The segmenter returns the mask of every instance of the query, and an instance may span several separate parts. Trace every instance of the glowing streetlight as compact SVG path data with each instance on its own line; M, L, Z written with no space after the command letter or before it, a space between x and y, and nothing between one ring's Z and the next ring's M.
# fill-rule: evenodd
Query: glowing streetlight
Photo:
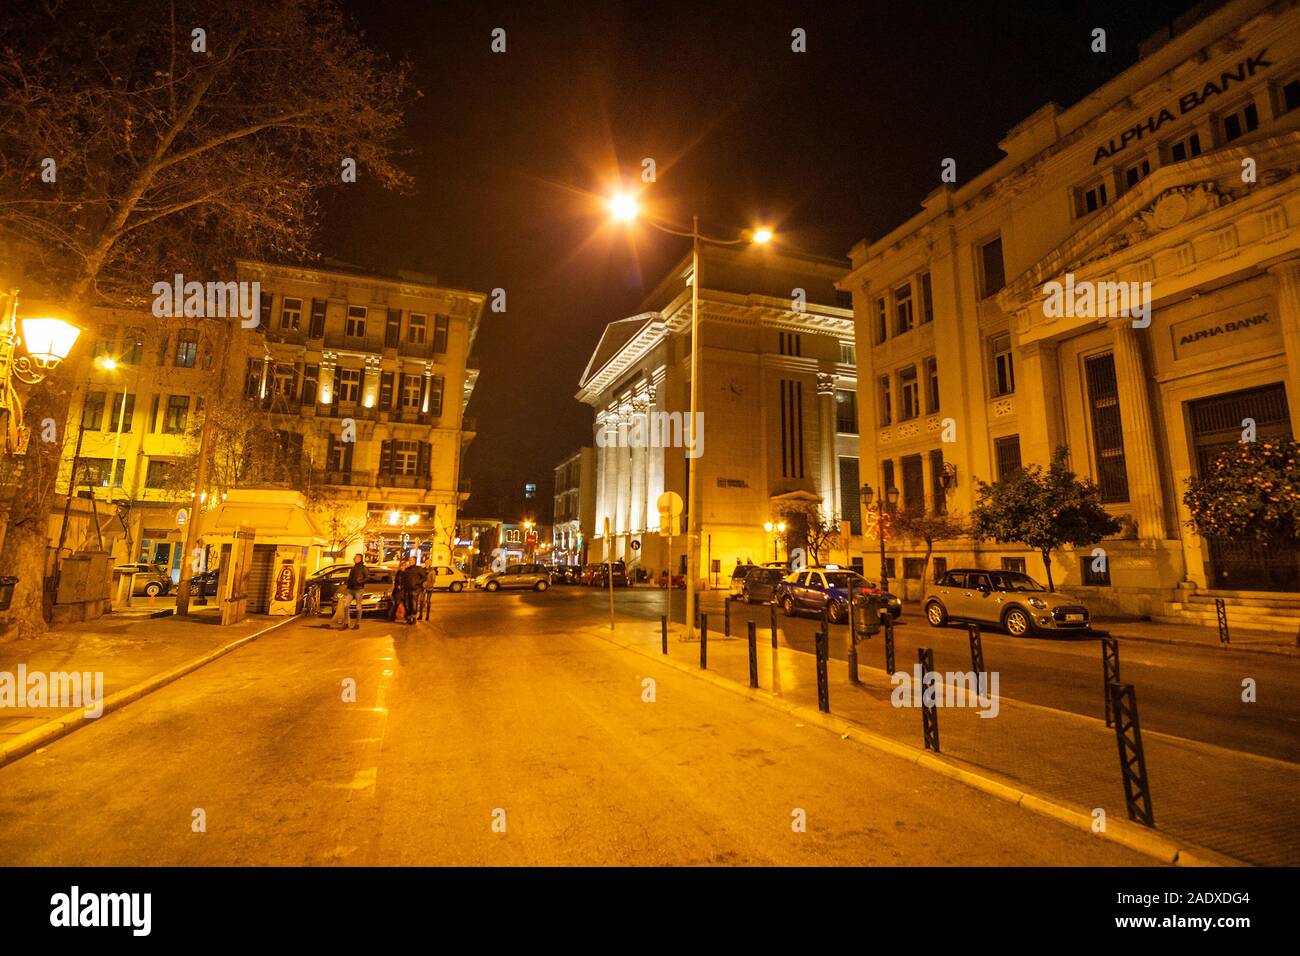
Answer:
M626 222L636 218L639 212L638 204L632 197L626 194L617 194L611 198L608 204L612 217L617 220Z
M773 239L773 233L770 228L760 227L754 231L752 241L757 244L765 244L769 242Z

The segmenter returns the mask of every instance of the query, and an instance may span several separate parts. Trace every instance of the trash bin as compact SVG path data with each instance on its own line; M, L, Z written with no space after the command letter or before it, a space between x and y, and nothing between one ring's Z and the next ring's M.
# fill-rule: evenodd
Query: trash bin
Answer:
M887 612L887 600L883 595L867 594L859 594L854 599L854 618L856 626L856 639L861 640L869 638L880 632L881 628L882 612Z
M14 589L19 579L17 576L0 576L0 611L9 609L11 605Z

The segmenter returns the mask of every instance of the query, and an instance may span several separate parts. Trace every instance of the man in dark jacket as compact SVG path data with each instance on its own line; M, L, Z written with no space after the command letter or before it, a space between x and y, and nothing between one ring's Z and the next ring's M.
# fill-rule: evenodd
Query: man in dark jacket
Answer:
M404 572L407 566L407 559L401 559L393 576L392 587L387 612L388 621L395 622L399 605L404 606L405 585L404 580Z
M417 604L423 589L424 581L429 569L411 562L401 574L404 592L403 597L405 620L406 625L414 625L416 621Z
M350 597L350 605L356 607L356 621L351 624L351 628L357 629L361 620L363 592L369 576L368 570L364 564L363 554L359 553L354 556L354 563L347 576L345 585ZM344 618L344 626L347 627L350 607Z

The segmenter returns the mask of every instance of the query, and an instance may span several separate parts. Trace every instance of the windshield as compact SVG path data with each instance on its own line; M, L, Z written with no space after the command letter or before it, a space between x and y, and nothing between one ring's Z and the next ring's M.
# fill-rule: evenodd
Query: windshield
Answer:
M1012 592L1041 592L1047 590L1027 575L1017 572L998 572L990 575L993 587L998 590Z
M861 587L865 585L865 579L851 572L831 572L826 574L828 586L834 588L847 589L851 586Z

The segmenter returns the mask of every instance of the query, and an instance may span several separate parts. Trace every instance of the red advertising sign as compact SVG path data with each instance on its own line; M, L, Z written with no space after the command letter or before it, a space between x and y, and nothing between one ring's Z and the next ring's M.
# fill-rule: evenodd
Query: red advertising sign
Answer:
M292 564L283 565L276 577L274 600L279 601L293 601L295 592L295 572Z

